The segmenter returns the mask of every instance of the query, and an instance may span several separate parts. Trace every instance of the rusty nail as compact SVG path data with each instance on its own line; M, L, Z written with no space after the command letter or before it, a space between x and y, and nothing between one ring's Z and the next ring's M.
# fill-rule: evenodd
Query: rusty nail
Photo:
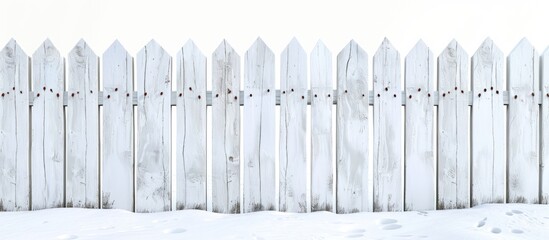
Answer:
M182 97L182 93L179 93L179 97Z
M270 92L270 89L267 89L267 92Z
M377 97L380 97L380 94L378 92Z
M302 99L304 99L304 96L302 96Z
M55 95L58 97L60 97L60 94L58 93Z
M535 95L533 91L531 94L533 97Z
M328 97L331 97L331 94L328 94Z
M421 88L418 88L418 92L422 91L421 90Z
M160 95L163 95L163 92L161 92Z
M480 94L479 92L478 97L481 97L481 93Z
M283 91L282 94L285 94L285 91Z
M40 93L37 93L37 97L41 96L40 95Z
M21 91L20 91L19 90L20 94L24 93Z
M145 91L144 96L147 96L147 92L146 93Z
M496 94L499 94L499 90L496 90Z
M457 91L458 89L457 85L454 89Z
M192 87L189 87L189 90L192 91Z
M90 90L90 93L93 94L93 92L94 91Z
M412 95L409 95L409 99L413 98L412 97Z
M216 94L215 96L216 98L219 97L219 94Z
M44 92L46 89L45 85L43 88Z
M252 97L252 94L249 94L249 97Z
M292 87L291 91L294 92L294 89Z
M118 91L118 88L115 88L115 91Z
M11 93L9 92L5 92L9 95Z
M201 97L202 96L198 95L198 99L201 99Z
M519 97L516 95L515 94L514 99L517 99Z
M385 87L385 91L388 91L388 87Z
M228 94L230 94L232 92L229 88L228 90Z
M450 91L448 91L448 94L450 94Z
M3 98L5 94L3 93L1 95Z
M462 95L464 92L464 90L461 90Z
M445 97L446 93L442 93L444 94L441 96Z
M432 94L428 93L428 97L432 96L430 95Z
M317 94L314 94L315 99L317 96Z
M365 94L362 94L362 97L365 97Z
M394 95L395 99L397 96L395 93Z
M110 95L108 95L107 98L110 99Z
M234 96L234 99L237 100L239 98L236 96Z
M493 86L492 85L490 89L493 90Z
M75 93L73 93L72 92L71 97L74 97L75 95Z
M348 91L346 90L343 92L348 93Z
M130 95L130 93L128 93L127 92L126 97L129 97Z
M79 94L79 91L77 91L77 94Z
M488 89L484 88L484 92L488 91L486 90Z
M11 89L15 91L15 87L11 87L13 88Z
M50 92L52 92L53 93L52 89L50 87Z

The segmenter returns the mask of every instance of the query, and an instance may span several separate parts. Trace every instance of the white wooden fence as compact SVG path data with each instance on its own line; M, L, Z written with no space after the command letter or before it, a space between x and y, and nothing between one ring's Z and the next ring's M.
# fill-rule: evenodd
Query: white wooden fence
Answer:
M212 55L211 92L206 89L206 58L191 41L177 53L175 72L177 91L172 91L172 57L153 40L137 53L137 65L119 42L114 42L101 57L103 90L99 88L99 59L84 41L80 41L68 55L67 76L65 80L65 60L48 39L37 49L30 60L13 39L0 51L0 209L6 211L66 207L116 208L145 212L170 211L173 193L176 209L205 209L209 198L214 212L232 213L272 210L295 212L332 211L339 213L465 208L485 203L517 202L548 204L549 197L549 146L549 50L540 57L527 40L522 40L507 58L507 75L504 75L504 55L488 38L471 58L454 40L438 56L437 73L438 89L434 88L435 61L431 51L421 40L404 59L404 89L401 89L401 56L386 38L372 58L373 91L368 90L368 55L352 40L337 56L337 89L332 86L332 54L320 41L309 57L296 40L292 40L280 56L280 89L275 89L275 55L259 38L245 54L242 81L240 55L224 40ZM279 169L275 169L275 105L280 105ZM212 197L207 197L207 154L212 156ZM207 143L207 106L212 106L212 143ZM176 107L177 133L171 130L171 108ZM171 134L176 134L176 156L171 156ZM369 105L373 105L373 129L369 129ZM332 105L336 105L336 129L332 128ZM311 153L307 152L307 138L311 138ZM308 103L311 109L311 122L307 121ZM212 153L207 152L206 144L212 144ZM277 198L276 174L280 179ZM244 151L240 153L241 131ZM240 126L242 105L244 126ZM336 159L331 158L334 143ZM135 69L137 87L133 85ZM373 139L369 139L369 131L373 131ZM172 177L177 187L171 187ZM371 162L373 176L369 176Z

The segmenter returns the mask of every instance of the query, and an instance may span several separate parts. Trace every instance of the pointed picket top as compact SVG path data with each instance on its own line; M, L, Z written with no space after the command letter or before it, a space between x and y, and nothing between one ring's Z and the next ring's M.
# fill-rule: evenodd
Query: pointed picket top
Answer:
M271 64L274 64L275 56L273 52L265 43L262 39L258 37L256 41L252 45L245 53L245 65L244 82L245 82L244 86L247 88L259 87L259 82L256 82L257 79L263 79L267 80L263 83L272 84L274 88L274 82L270 79L275 75L271 75L271 71L275 68L271 68ZM263 65L259 66L258 63L263 63ZM248 64L254 64L253 66ZM267 66L269 68L263 68ZM267 69L267 72L263 71Z
M193 41L189 39L180 50L177 54L177 59L187 58L204 59L203 61L205 61L206 57Z
M0 52L0 56L1 56L7 59L12 59L18 57L17 54L20 57L27 57L27 54L22 50L20 46L16 41L15 39L11 38L8 42Z
M419 55L425 56L426 55L432 55L432 53L428 46L426 45L422 39L421 38L409 52L405 58L405 62L407 62L413 58L417 57Z
M329 86L331 88L332 84L331 71L332 55L330 51L324 44L321 40L319 40L312 51L310 55L310 60L311 64L310 68L311 76L311 83L315 85L315 87L325 86L325 87Z
M259 36L256 40L248 50L247 49L246 55L250 54L248 53L254 51L258 53L261 52L265 52L265 56L271 57L271 55L274 59L274 53L266 44Z
M49 56L51 56L57 59L61 58L60 52L58 50L53 44L49 38L42 43L42 45L33 53L32 57L35 58L41 58ZM52 58L47 58L48 61Z
M137 54L138 58L139 58L148 51L156 52L156 53L160 55L158 56L166 54L169 58L170 56L167 51L163 50L165 49L153 39L151 39Z
M337 54L338 61L342 61L347 58L349 58L350 51L353 52L357 52L358 54L367 58L367 54L365 50L364 50L358 45L356 41L352 40Z
M455 39L452 39L445 49L443 50L439 56L439 58L446 56L453 58L454 58L457 56L467 56L467 54L465 51Z
M128 55L129 55L128 51L125 48L119 41L117 38L107 49L103 54L103 59L106 55L110 54L119 53L125 53Z
M75 58L78 63L82 62L86 62L86 59L91 58L97 58L97 56L94 52L83 39L80 39L78 43L73 48L70 52L69 54L69 58Z
M523 38L513 49L510 53L509 52L508 58L511 58L517 55L522 55L531 51L532 55L537 55L537 53L535 49L531 43L526 39L528 38Z
M382 43L374 55L374 58L381 55L382 54L395 54L399 55L398 51L396 50L387 38L384 38L383 42Z
M474 54L472 58L480 58L483 60L487 60L489 61L495 57L498 57L503 56L503 52L495 45L491 38L490 39L489 37L485 39L481 45Z
M305 52L303 48L300 44L298 40L294 37L286 47L283 51L282 54L283 55L287 54L291 51L296 51L301 55L305 55Z
M236 58L240 58L238 54L228 42L224 39L223 40L218 46L213 53L214 57L217 56L223 56L228 54L229 53L231 54L229 55L236 57Z

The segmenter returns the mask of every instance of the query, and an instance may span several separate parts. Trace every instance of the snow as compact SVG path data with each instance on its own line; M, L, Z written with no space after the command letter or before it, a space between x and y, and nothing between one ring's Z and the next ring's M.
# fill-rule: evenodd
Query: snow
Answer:
M66 208L50 209L27 212L0 212L0 234L2 239L252 239L256 240L263 239L545 239L549 234L549 206L529 204L490 204L468 209L454 210L367 213L345 214L336 214L325 212L307 213L303 214L274 212L275 211L228 215L196 210L190 210L154 213L134 213L122 210L72 209Z

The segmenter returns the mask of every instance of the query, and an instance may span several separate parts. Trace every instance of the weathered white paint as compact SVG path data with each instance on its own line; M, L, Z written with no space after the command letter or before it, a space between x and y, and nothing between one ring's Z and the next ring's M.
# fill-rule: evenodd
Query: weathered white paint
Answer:
M368 85L367 81L368 77L368 58L366 53L356 42L352 41L337 55L337 75L338 95L336 119L336 154L337 186L336 195L337 213L351 213L363 211L371 211L372 207L368 197ZM328 98L333 98L329 94Z
M434 59L433 54L421 39L408 54L405 59L405 99L406 103L405 118L405 191L404 210L409 211L423 211L435 209L436 178L433 135L434 127L433 105L434 95L433 91L434 71Z
M275 166L275 93L274 70L274 54L259 37L245 54L244 85L244 96L248 96L252 93L253 98L247 97L244 98L244 137L243 142L244 156L243 211L248 212L264 210L276 210L275 189L275 175L276 171ZM230 91L228 98L238 102L238 92Z
M309 201L307 198L307 168L306 139L307 133L306 129L307 117L306 119L308 95L307 94L308 83L307 78L307 55L295 37L282 52L280 61L281 79L280 88L284 92L281 96L280 107L280 189L280 211L295 212L305 212L309 211L307 204Z
M76 207L99 208L99 127L98 86L99 62L98 58L93 51L84 40L80 40L74 48L70 51L68 58L68 95L69 93L67 108L67 138L66 203L67 207Z
M192 41L188 41L177 54L177 115L176 176L176 209L197 209L206 210L206 132L206 58L200 51Z
M332 112L333 98L327 96L333 94L332 71L332 54L320 40L310 54L311 101L311 163L312 167L311 172L311 211L333 211L334 201L333 203L334 184L333 167L334 163L332 155Z
M401 137L402 139L401 118L401 93L400 55L387 39L385 38L373 58L373 77L374 95L379 94L379 97L374 97L374 110L373 114L374 120L374 139L373 148L374 154L373 165L374 171L373 184L373 211L402 211L403 207L402 170Z
M137 152L136 156L137 166L136 196L135 203L136 212L147 212L168 211L171 207L171 168L170 151L171 133L170 129L171 115L170 101L171 85L171 58L163 48L152 39L137 55L137 92L138 96L137 141Z
M132 103L133 93L133 59L118 41L115 41L104 53L102 57L102 73L104 90L103 91L103 131L102 154L102 208L109 208L124 209L130 211L134 211L134 163L133 144L134 140L133 131L133 107Z
M541 185L540 202L544 204L549 204L549 47L543 53L540 59L541 68L542 100L541 112L542 116L541 121L541 154L542 154L540 166L540 175L541 179L540 183Z
M64 207L64 148L65 144L64 131L63 99L64 95L64 60L48 38L34 53L32 63L32 76L34 95L34 100L32 110L31 163L32 209L38 209L58 207Z
M229 91L239 92L241 76L240 73L240 57L230 45L224 40L215 51L212 56L212 168L212 176L213 180L212 185L212 204L214 212L231 213L240 213L240 103L231 98L232 94L228 94Z
M15 40L11 39L7 44L0 52L0 125L0 211L29 210L30 181L29 176L29 109L29 99L28 95L29 87L29 68L28 64L29 60L27 56L21 49Z
M468 130L469 114L466 91L468 90L469 77L468 72L468 58L467 54L455 40L452 40L443 52L438 56L438 86L439 90L438 121L438 185L437 208L442 209L465 208L469 207L469 189Z
M507 148L508 154L507 201L513 203L539 203L539 130L539 107L537 103L535 95L539 90L539 58L537 52L533 47L526 39L522 39L520 43L512 50L507 59L508 63L508 88L510 95L508 110L508 122L507 129L508 137Z
M505 161L504 154L505 149L504 136L504 124L505 110L501 93L504 89L503 82L503 54L497 47L490 38L487 38L472 57L472 88L473 92L472 119L471 133L472 173L471 181L472 207L484 203L503 203L505 187L504 176L505 172L504 165Z

